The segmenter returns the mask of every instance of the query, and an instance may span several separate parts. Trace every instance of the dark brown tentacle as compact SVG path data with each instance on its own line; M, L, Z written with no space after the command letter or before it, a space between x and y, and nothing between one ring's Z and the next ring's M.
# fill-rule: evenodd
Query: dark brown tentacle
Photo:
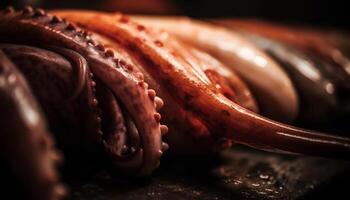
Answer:
M134 156L137 170L135 173L142 175L150 174L159 164L159 159L162 154L161 130L159 122L159 115L156 111L154 100L150 99L148 93L147 86L144 82L142 74L127 71L126 68L121 66L121 60L115 57L113 53L102 45L97 44L90 38L86 32L78 28L74 25L54 16L47 14L41 9L32 10L28 9L24 11L7 10L1 13L0 28L0 40L9 43L13 42L32 45L40 43L50 46L55 46L70 49L79 53L86 59L93 74L106 86L110 89L114 96L117 96L132 118L139 132L143 147L137 150L142 153ZM97 106L97 101L93 99L92 105Z
M54 147L54 143L47 129L45 119L32 94L24 78L0 49L0 125L1 129L0 138L0 146L1 180L3 183L0 190L2 199L25 199L48 200L61 199L64 194L64 189L59 182L59 178L55 168L56 164L61 160L60 156ZM15 193L12 187L17 187Z
M28 46L7 44L2 44L0 47L15 63L25 76L39 102L43 108L49 120L51 129L55 131L58 143L63 150L71 154L75 152L79 155L83 149L89 152L96 152L100 141L100 126L98 120L98 107L93 103L96 98L93 91L94 89L92 77L87 77L88 70L86 61L82 56L75 52L67 49L59 48L50 48L65 54L61 55L45 49ZM86 78L77 77L81 75ZM67 56L67 59L62 56Z
M74 63L75 63L75 68L73 73L76 74L75 77L75 83L74 90L72 93L65 101L69 102L75 99L80 95L83 90L85 86L88 72L88 65L85 59L81 59L83 58L77 53L71 50L67 49L60 48L54 47L47 47L50 49L63 55L67 57Z

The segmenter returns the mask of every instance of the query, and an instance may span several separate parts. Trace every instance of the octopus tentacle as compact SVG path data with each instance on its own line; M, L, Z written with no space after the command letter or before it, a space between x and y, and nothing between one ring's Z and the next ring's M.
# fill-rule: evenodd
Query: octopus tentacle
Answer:
M6 42L13 42L27 44L45 43L45 45L54 46L70 49L79 53L86 59L93 74L121 101L134 121L139 132L142 143L142 159L137 162L137 173L141 175L146 175L151 173L158 165L162 147L160 126L158 114L155 109L155 102L150 99L142 75L127 71L120 64L120 59L114 57L103 45L97 44L83 31L72 24L46 13L42 9L15 11L11 9L1 13L0 28L0 40ZM95 99L92 103L96 106L97 102Z
M76 68L82 67L77 63L71 63L60 55L48 50L40 48L29 46L14 44L5 43L1 43L0 47L13 61L18 67L20 71L26 75L26 78L31 86L32 88L39 85L32 85L34 81L32 80L36 79L39 84L44 85L41 83L46 82L46 86L48 89L44 92L52 92L50 93L44 93L40 87L34 88L34 92L36 96L40 96L40 98L45 98L45 100L55 103L59 102L67 98L71 95L71 90L75 87L69 87L74 77L74 73L70 73L71 68L78 67ZM55 85L56 79L65 80L63 81L58 81L57 85ZM86 60L80 60L79 63L80 63ZM83 59L80 55L79 59Z
M47 47L50 49L63 55L67 57L75 63L73 66L76 66L74 74L76 74L75 81L76 82L74 90L70 96L64 100L68 102L71 101L75 99L80 95L84 88L86 82L88 65L85 59L81 59L83 58L77 53L71 50L67 49L60 48L54 47Z
M53 103L57 103L67 99L69 99L76 95L75 93L81 93L73 91L76 87L69 87L76 77L74 71L80 70L77 68L82 68L86 67L86 61L81 56L73 55L71 56L76 56L77 62L71 63L69 59L67 59L52 51L46 49L24 45L1 43L0 48L10 57L14 60L15 64L19 66L19 70L26 75L28 79L37 79L37 85L34 85L33 81L29 81L30 86L36 89L33 91L42 98ZM47 90L48 93L43 94L44 92L38 90L42 89L38 85L43 83L41 82L48 82L46 87L53 87ZM65 81L57 81L56 89L51 84L51 82L56 82L56 79L60 79ZM82 85L85 83L77 83L77 87L82 87L78 85ZM65 49L59 49L62 51L69 51Z
M206 53L193 48L190 48L191 53L194 54L198 61L196 62L202 62L206 64L201 65L202 69L214 85L215 83L216 86L224 96L242 106L243 107L255 112L259 112L258 106L252 94L248 88L242 80L225 65L224 65L214 58L210 56Z
M292 47L267 38L256 35L245 33L244 35L268 53L286 69L297 89L300 99L300 112L298 118L300 120L310 122L324 121L336 116L336 110L339 110L339 105L336 94L338 89L337 84L324 70L326 68L332 68L326 65L328 64L319 59L315 59L311 54L303 53Z
M129 43L125 43L126 39L118 39L118 37L109 37L108 32L102 31L78 22L80 26L93 32L91 37L106 44L113 49L117 49L116 54L122 54L121 56L126 58L134 64L134 71L141 71L145 76L146 81L150 84L149 87L156 90L157 92L167 103L162 110L164 120L170 127L170 134L167 135L168 140L171 144L172 148L170 150L177 153L197 153L215 149L217 150L223 147L228 147L232 145L231 141L217 145L216 139L211 137L208 129L201 119L200 119L174 100L171 93L166 88L167 83L163 84L158 81L158 74L149 70L153 65L143 55L138 53ZM155 45L162 46L162 43L171 43L174 48L171 52L187 68L183 68L186 72L190 74L218 93L223 93L228 98L251 110L257 111L257 107L255 101L246 85L231 71L226 69L223 64L216 60L206 53L196 50L192 47L177 42L172 38L168 38L166 33L162 32L160 37L163 41L155 42ZM128 26L139 31L138 24L128 23L122 23L122 26ZM147 29L142 29L141 33L147 32L151 31ZM151 92L149 97L157 100ZM167 148L166 143L163 148Z
M250 86L258 102L262 114L272 119L284 122L292 122L297 116L299 108L296 92L288 76L278 64L248 40L238 34L233 33L224 28L206 23L200 22L186 18L156 17L132 16L135 20L146 25L163 29L185 42L209 53L238 73Z
M350 71L349 67L350 61L349 55L346 54L342 49L338 47L337 43L328 35L319 31L309 30L305 28L288 26L270 23L262 21L254 20L223 20L221 21L217 21L217 23L233 28L238 29L242 31L250 31L263 36L285 43L303 50L315 53L336 65L336 66L340 71L343 75L345 80L349 80Z
M71 84L77 80L77 73L86 67L87 62L81 55L63 48L56 48L59 52L66 51L65 55L70 54L68 58L75 58L74 60L68 59L59 54L49 50L30 46L7 44L2 44L0 47L13 61L21 72L24 74L34 93L49 119L50 127L56 134L56 138L60 147L66 151L69 149L69 153L80 152L86 145L92 152L96 149L100 136L99 132L100 128L97 121L98 115L98 109L94 102L93 82L90 77L81 83ZM83 85L83 90L77 93L77 88L82 87L78 85ZM70 136L70 140L65 139ZM79 145L79 149L74 147Z
M336 93L338 98L338 102L342 109L338 112L347 114L350 108L349 102L350 96L350 58L346 48L348 42L341 37L343 36L331 35L320 31L305 29L307 28L280 25L262 21L252 20L219 20L214 22L226 26L231 29L238 30L247 34L252 33L259 35L292 47L304 53L311 55L322 62L318 67L334 82L337 89ZM340 44L339 43L338 39L342 40Z
M1 190L2 198L6 198L13 199L13 198L46 200L49 199L61 199L65 193L65 189L59 182L59 177L56 171L56 166L61 159L60 155L55 148L50 134L47 128L45 119L24 78L14 65L0 49L0 124L2 128L0 136L0 150L1 173L2 181L6 181ZM18 184L16 189L17 193L8 194L7 192L12 191L12 183ZM5 178L12 174L14 175L8 180ZM6 196L7 194L12 196Z
M123 24L126 20L121 20L123 16L114 16L93 12L89 12L77 11L73 12L67 11L56 11L55 13L93 31L97 32L117 41L123 37L123 43L133 47L133 52L148 61L149 65L145 65L146 69L152 76L157 77L157 81L165 86L172 93L172 97L181 105L197 117L210 129L211 133L214 137L226 139L231 139L235 142L244 144L261 149L312 155L317 156L336 157L345 159L349 159L350 143L350 139L332 136L300 129L269 120L243 108L215 91L186 69L187 65L180 59L185 59L171 54L173 47L169 44L162 42L161 37L156 37L149 32L151 31L141 33L132 26Z

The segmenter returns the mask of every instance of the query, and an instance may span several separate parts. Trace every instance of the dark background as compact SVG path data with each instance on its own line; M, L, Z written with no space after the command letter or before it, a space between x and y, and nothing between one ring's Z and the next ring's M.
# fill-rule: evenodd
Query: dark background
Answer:
M202 18L211 17L238 17L259 18L292 23L299 23L316 26L327 27L331 27L348 30L350 27L350 15L346 1L334 0L330 1L312 0L295 1L295 0L266 1L258 0L1 0L0 5L3 7L7 5L12 5L21 6L29 4L46 8L84 8L115 11L122 11L128 13L159 14L179 14Z

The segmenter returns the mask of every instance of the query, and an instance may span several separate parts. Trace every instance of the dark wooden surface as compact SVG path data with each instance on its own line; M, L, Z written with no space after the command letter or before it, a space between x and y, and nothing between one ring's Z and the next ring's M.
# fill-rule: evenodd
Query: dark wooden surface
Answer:
M339 199L348 199L344 196L349 188L347 181L350 177L350 163L346 162L316 158L280 155L262 152L240 147L238 147L222 152L218 155L213 155L202 157L194 157L181 159L174 157L168 157L162 160L161 168L150 178L144 179L136 179L112 173L105 168L84 179L67 180L71 190L71 199L78 200L136 199L140 200L157 199L175 200L180 199L188 200L199 199L203 200L240 199L311 199L323 197L330 198L334 195Z

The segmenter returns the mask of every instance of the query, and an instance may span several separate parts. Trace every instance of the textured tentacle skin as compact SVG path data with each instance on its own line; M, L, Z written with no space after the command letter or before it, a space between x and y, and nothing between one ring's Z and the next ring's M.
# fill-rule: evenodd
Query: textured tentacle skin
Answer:
M338 87L337 83L327 71L332 68L329 64L309 54L300 51L288 45L284 45L276 41L267 38L252 34L244 33L244 35L268 53L280 63L289 74L298 91L300 102L300 112L298 118L304 122L314 122L325 121L330 119L336 117L337 113L336 111L340 109L340 107L336 93L337 93Z
M91 127L93 133L86 135L88 141L92 135L92 142L99 143L104 139L103 134L109 135L101 130L101 119L98 101L95 94L97 81L111 92L113 97L130 117L129 121L133 123L137 129L139 136L139 145L134 147L136 151L129 151L131 147L128 140L123 142L125 151L122 155L110 150L109 146L105 145L118 166L122 162L127 161L127 167L123 168L131 173L141 175L149 175L159 164L159 160L165 148L162 148L161 132L160 115L156 110L156 104L154 100L149 97L149 92L144 82L142 74L129 71L123 66L123 61L115 57L113 53L102 45L98 44L88 36L88 33L78 28L74 25L55 16L50 15L39 9L34 10L28 7L21 11L16 11L12 9L8 9L0 13L0 41L7 43L18 43L33 46L38 46L52 50L64 56L67 56L70 60L75 59L73 53L66 50L75 52L80 55L87 61L89 71L79 67L77 73L81 76L88 76L86 77L80 77L76 80L78 84L74 91L81 91L81 83L85 80L85 86L80 95L81 97L71 104L74 109L76 105L83 104L88 111L87 116L88 117L86 125ZM131 134L135 131L128 130ZM163 128L163 132L166 132L166 128ZM122 143L115 142L115 145Z
M260 105L261 111L263 115L276 120L284 122L292 122L298 114L298 99L294 88L288 76L281 68L278 64L253 44L243 37L238 34L232 33L224 28L206 23L195 21L187 18L157 17L153 17L135 16L134 19L145 24L163 29L174 35L183 41L209 53L234 70L250 85Z
M95 151L99 141L98 128L96 121L97 116L96 108L88 105L92 103L93 96L92 87L87 87L84 79L87 68L87 62L82 56L69 49L55 48L56 52L64 53L64 56L47 49L28 46L8 44L1 44L0 47L14 62L18 68L24 74L34 93L49 119L50 127L56 133L56 138L61 148L71 153L76 152L81 152L87 145L91 152ZM78 76L82 73L82 77ZM71 59L66 59L66 56Z
M155 89L166 103L161 112L165 122L170 126L170 132L167 136L171 147L170 151L178 153L203 153L209 150L218 149L231 146L233 141L227 140L218 142L218 138L212 137L206 124L197 116L177 102L166 87L167 83L164 84L158 81L158 76L157 71L151 71L154 64L149 62L148 58L134 50L133 45L121 37L112 37L104 31L97 30L83 24L76 22L83 27L95 33L90 36L104 43L114 49L118 49L116 53L125 52L122 56L132 60L137 69L132 69L142 71L150 88ZM183 72L205 85L216 93L220 93L229 99L250 110L257 111L258 109L254 99L245 84L231 71L225 66L209 55L194 48L176 41L165 32L159 32L155 31L153 36L155 41L160 37L162 40L158 46L164 43L172 46L171 52L181 64ZM122 26L127 26L135 30L140 33L145 32L149 33L153 30L144 30L140 31L140 26L132 23L122 23Z
M163 101L150 92L150 98L154 98L157 107L165 106L161 110L162 118L169 128L169 133L166 134L166 138L170 143L170 152L178 154L196 154L206 152L213 149L215 142L209 133L209 131L203 122L191 113L187 111L176 102L166 89L163 84L161 84L147 71L145 66L152 67L148 61L137 55L132 48L128 49L114 41L94 32L91 37L105 44L115 50L115 54L122 57L130 63L133 63L132 68L130 65L126 67L130 70L143 73L145 80L149 85L149 88L156 90L158 95L163 99ZM166 131L167 127L162 126L162 130ZM163 148L167 148L166 144Z
M131 22L123 16L112 16L95 12L73 11L56 11L55 13L74 22L83 27L116 41L122 41L124 45L131 47L134 53L145 60L149 64L144 66L151 76L156 77L159 84L164 86L170 92L176 103L199 119L208 129L213 137L224 140L229 140L262 149L313 155L316 156L336 157L345 159L349 159L350 140L346 138L336 137L319 133L308 131L285 125L269 120L243 108L206 85L200 78L189 71L190 67L184 62L185 58L179 56L172 53L175 47L171 44L162 41L162 37L156 35L148 29L145 31L140 31L136 23Z
M27 199L48 200L61 199L65 192L63 187L59 182L59 178L55 168L58 161L60 161L60 155L56 150L50 134L46 126L46 121L24 78L2 51L0 49L0 124L1 128L0 139L0 155L2 187L0 191L2 199ZM17 192L13 193L13 187L15 187Z

